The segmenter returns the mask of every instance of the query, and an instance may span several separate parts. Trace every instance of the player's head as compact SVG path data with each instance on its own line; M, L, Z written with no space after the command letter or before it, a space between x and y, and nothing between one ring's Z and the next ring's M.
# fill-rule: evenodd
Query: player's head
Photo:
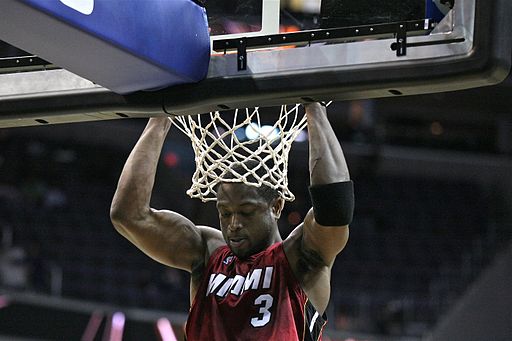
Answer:
M284 204L284 201L276 190L264 185L257 187L238 182L221 182L217 188L217 207L219 214L220 227L226 242L235 254L240 257L245 257L261 251L267 247L280 240L277 222Z

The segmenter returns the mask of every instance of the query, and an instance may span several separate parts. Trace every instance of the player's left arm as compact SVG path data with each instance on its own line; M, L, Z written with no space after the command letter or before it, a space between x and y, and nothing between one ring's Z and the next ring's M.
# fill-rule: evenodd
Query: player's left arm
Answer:
M302 251L306 254L316 255L318 262L330 268L339 252L344 248L348 240L349 232L348 226L351 220L354 207L353 187L342 148L328 120L325 107L317 103L305 105L308 124L309 146L310 191L313 207L306 215L302 231L302 241L301 245Z
M337 255L346 245L349 235L349 230L348 226L352 218L354 202L353 188L348 169L342 149L328 120L325 108L316 102L305 106L308 123L309 145L310 193L313 208L307 213L303 223L296 228L286 239L283 244L287 258L296 276L299 280L310 301L319 313L323 314L328 304L330 296L330 289L331 269Z

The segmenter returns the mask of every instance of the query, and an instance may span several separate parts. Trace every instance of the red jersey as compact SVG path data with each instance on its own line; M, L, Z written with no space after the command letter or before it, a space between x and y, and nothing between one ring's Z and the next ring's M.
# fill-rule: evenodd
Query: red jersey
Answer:
M326 315L320 316L309 301L294 274L285 255L282 243L276 243L268 248L245 259L238 259L226 245L214 251L209 260L192 306L186 326L186 340L191 341L207 341L252 340L265 341L270 340L283 341L308 340L313 341L320 340L323 328L326 323Z

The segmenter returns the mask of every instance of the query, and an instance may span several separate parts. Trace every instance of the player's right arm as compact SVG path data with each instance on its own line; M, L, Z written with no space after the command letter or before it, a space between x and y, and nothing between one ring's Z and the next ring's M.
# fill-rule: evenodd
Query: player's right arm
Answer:
M150 118L147 125L124 165L112 203L110 212L111 220L117 231L150 257L163 264L191 272L203 263L211 251L221 243L222 237L219 231L208 227L198 227L185 217L175 212L167 210L157 210L150 207L151 194L153 189L158 161L165 138L171 126L171 121L166 117Z

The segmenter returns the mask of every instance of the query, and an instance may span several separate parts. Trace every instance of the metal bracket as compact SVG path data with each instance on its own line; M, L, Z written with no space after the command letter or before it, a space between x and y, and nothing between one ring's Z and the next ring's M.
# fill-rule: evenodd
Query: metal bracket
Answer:
M406 45L406 47L415 47L426 46L439 45L455 43L463 43L466 39L462 37L459 38L447 39L420 42L408 43ZM391 47L392 50L397 50L397 44L393 43Z
M239 43L237 46L237 65L238 71L246 70L247 68L247 51L246 46L247 48L247 42L246 38L241 38L239 39Z
M309 46L313 43L320 42L333 42L342 43L357 40L363 40L369 37L387 37L391 38L396 37L396 42L391 44L391 50L397 50L397 56L405 56L407 46L407 34L412 35L424 35L429 33L435 25L430 19L418 20L380 24L344 27L324 29L308 30L283 34L275 34L260 36L251 36L236 38L217 40L213 40L213 50L218 52L232 50L237 50L237 65L238 71L247 70L247 48L268 47L284 46L288 45L301 46Z
M397 25L396 40L396 53L397 57L406 56L407 50L407 27L405 23L398 23Z

